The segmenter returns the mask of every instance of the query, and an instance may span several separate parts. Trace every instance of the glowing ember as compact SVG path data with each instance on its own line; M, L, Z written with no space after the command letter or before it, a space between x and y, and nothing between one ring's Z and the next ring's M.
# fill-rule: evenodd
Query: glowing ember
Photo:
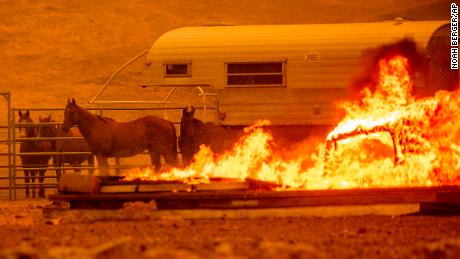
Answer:
M460 136L460 100L458 91L453 92L439 91L433 97L416 100L411 94L413 81L408 71L408 60L401 55L380 60L378 78L373 93L366 87L363 91L363 99L359 102L346 102L341 105L347 116L327 135L327 143L319 145L313 154L299 153L295 159L283 159L281 154L274 149L271 135L261 128L268 122L261 122L244 130L247 134L227 153L216 157L209 148L202 146L189 167L182 169L177 168L158 174L145 170L134 170L125 180L141 179L156 180L183 180L198 179L205 182L212 177L223 177L244 179L250 178L278 183L285 189L312 189L426 186L460 184L460 144L458 140Z

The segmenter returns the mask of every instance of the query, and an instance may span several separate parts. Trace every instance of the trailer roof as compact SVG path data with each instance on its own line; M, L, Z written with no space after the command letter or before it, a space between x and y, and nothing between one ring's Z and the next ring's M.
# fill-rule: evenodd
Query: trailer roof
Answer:
M367 23L320 24L288 25L259 25L237 26L210 26L186 27L173 30L162 35L153 45L149 54L149 59L165 59L181 57L191 58L207 54L221 56L240 55L244 53L250 53L254 55L261 53L279 53L279 55L296 52L338 50L360 51L365 48L373 47L406 37L414 38L419 45L425 47L431 35L441 26L448 24L448 21L404 21L396 20L390 21Z

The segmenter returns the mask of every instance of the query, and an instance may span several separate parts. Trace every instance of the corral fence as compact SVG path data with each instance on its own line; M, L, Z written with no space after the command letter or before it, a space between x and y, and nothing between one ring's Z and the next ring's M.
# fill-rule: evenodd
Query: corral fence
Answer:
M30 126L36 127L45 126L55 126L62 125L62 118L56 118L56 122L39 123L36 118L33 123L19 123L14 119L19 110L23 112L27 110L32 114L44 113L63 114L66 107L54 108L20 107L13 107L12 102L12 97L10 92L0 92L0 94L3 100L0 104L5 103L6 117L0 120L0 199L9 199L13 200L25 198L25 189L34 187L38 189L41 184L47 191L51 189L56 189L58 184L56 178L56 170L62 170L63 173L75 170L79 170L83 173L97 172L99 169L95 159L95 165L91 166L86 162L80 166L70 166L65 164L61 167L57 166L53 163L55 156L64 156L87 155L92 154L89 152L66 152L55 150L48 152L20 152L20 144L29 141L85 141L83 137L37 137L29 138L22 136L19 132L19 128ZM177 113L181 111L184 107L166 107L167 102L145 101L126 101L122 102L118 101L97 101L92 103L92 108L87 109L98 115L103 116L107 112L119 112L128 111L156 113L154 114L168 119L167 113L170 111ZM53 157L48 164L46 172L43 176L36 175L35 180L41 179L43 183L36 181L34 183L26 182L24 170L38 170L44 168L36 167L22 167L20 156L43 156L48 155ZM143 167L150 164L150 158L141 160L148 163L122 163L120 158L109 159L111 173L118 175L124 170ZM201 94L205 105L194 107L198 110L202 110L202 117L205 121L208 110L215 111L215 107L206 105L206 94ZM176 127L176 131L179 136L180 133L180 121L176 119L174 120L169 119ZM152 107L126 107L127 104L132 104L148 106L148 103ZM169 96L176 90L171 90ZM149 154L145 152L140 155Z

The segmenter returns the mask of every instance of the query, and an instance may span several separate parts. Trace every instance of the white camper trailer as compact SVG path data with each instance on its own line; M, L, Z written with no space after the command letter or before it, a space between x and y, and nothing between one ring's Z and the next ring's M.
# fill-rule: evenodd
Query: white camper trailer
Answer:
M373 23L288 25L238 26L208 26L179 28L166 33L156 40L148 53L142 86L170 86L203 85L215 88L218 110L226 113L225 119L219 123L226 125L248 125L259 119L269 119L275 125L331 125L336 123L337 117L334 107L336 100L346 96L346 88L360 70L361 57L364 50L397 41L406 37L413 38L419 46L427 51L430 62L428 77L417 78L417 86L426 90L451 87L453 79L458 81L458 71L451 72L449 60L450 33L450 25L444 21L423 21L417 22L397 20Z

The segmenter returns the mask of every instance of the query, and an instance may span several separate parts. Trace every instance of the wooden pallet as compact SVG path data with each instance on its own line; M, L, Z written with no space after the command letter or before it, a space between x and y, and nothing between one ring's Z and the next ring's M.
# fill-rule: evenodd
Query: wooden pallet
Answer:
M276 191L279 186L273 183L250 179L243 181L236 179L216 178L207 183L185 183L181 181L121 181L121 177L107 177L85 176L74 174L68 174L63 176L60 187L60 193L49 196L50 200L60 202L64 201L70 203L70 209L120 209L128 202L146 202L155 201L157 211L206 211L211 215L230 214L240 215L242 210L252 215L265 215L263 211L272 211L285 216L287 211L295 211L301 215L316 215L322 211L328 211L330 215L361 215L372 214L378 211L380 215L413 213L415 208L420 212L435 214L439 213L443 214L460 213L460 186L397 188L354 189L342 190L320 190ZM210 213L208 211L223 211L227 213Z
M146 192L124 193L64 193L49 196L51 201L64 201L69 202L71 208L114 209L121 208L125 202L143 201L144 202L155 201L158 210L209 209L229 209L280 208L299 207L332 206L370 205L387 204L435 204L439 203L457 205L460 198L460 186L445 186L447 187L392 188L370 189L328 190L306 191L269 191L245 190L196 191L180 192Z
M181 192L202 191L245 190L259 186L265 186L264 189L268 186L277 186L267 183L264 185L250 181L242 181L237 179L219 178L213 178L207 183L200 183L200 181L196 181L196 183L185 183L181 181L142 181L138 180L132 181L122 181L122 177L116 177L112 176L106 177L102 177L74 174L67 174L62 176L59 187L59 191L62 193L76 193L99 194L122 193L139 193L162 192Z

